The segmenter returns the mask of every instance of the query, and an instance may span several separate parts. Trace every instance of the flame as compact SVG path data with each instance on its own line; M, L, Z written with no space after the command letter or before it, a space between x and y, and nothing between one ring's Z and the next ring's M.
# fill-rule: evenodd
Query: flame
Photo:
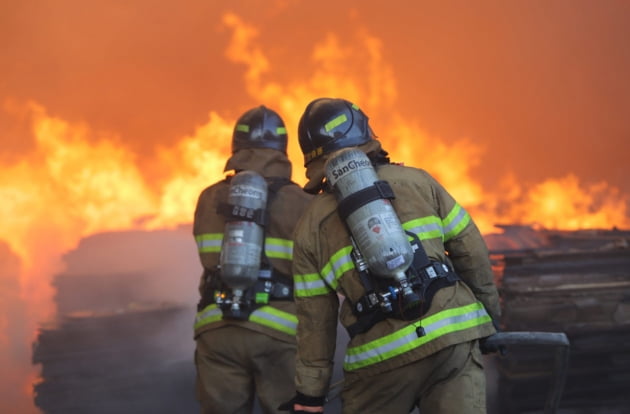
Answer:
M191 222L198 193L207 185L223 177L223 167L230 150L230 138L235 118L216 110L209 111L207 122L196 127L191 135L182 137L173 146L158 148L154 162L145 170L162 172L158 185L138 164L136 157L120 137L50 115L45 107L35 101L18 104L7 100L3 109L16 117L29 117L35 148L16 164L4 166L0 172L0 236L21 259L23 268L19 275L20 296L28 310L28 329L34 333L38 323L54 316L50 277L62 268L61 255L74 247L82 237L107 230L168 228ZM224 54L231 64L245 65L244 82L253 101L265 104L282 114L290 132L289 156L294 164L294 180L303 184L305 180L296 135L298 119L307 102L319 96L344 97L360 105L371 118L373 127L394 161L423 168L432 173L473 216L484 233L493 231L495 223L537 223L547 228L564 229L630 227L627 196L604 182L589 184L572 174L527 186L510 174L503 177L497 193L490 193L474 177L473 171L481 165L484 148L466 137L450 143L428 134L412 119L406 119L396 111L397 86L394 70L383 58L383 42L364 28L356 29L352 41L341 42L337 33L326 33L313 48L308 65L312 68L309 76L292 79L273 80L274 65L257 41L260 29L233 13L226 13L221 21L233 34ZM3 350L9 343L7 319L0 319L0 346ZM34 378L27 374L22 381L30 384Z
M506 205L504 213L496 217L505 222L509 221L520 224L535 224L550 229L575 230L593 228L609 228L616 227L627 228L630 224L628 217L628 197L620 194L619 190L604 182L589 184L583 183L579 178L572 174L555 179L551 178L533 186L526 192L520 189L516 183L512 183L511 197L507 193L504 198Z

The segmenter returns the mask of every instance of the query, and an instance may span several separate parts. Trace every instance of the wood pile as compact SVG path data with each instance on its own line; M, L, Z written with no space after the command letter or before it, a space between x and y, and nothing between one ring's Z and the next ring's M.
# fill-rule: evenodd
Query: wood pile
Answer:
M41 377L35 387L35 404L46 414L162 413L167 414L200 411L195 396L195 383L193 325L200 267L190 228L172 230L113 232L95 234L81 240L77 248L64 255L65 271L53 277L52 285L55 289L56 320L51 324L41 327L33 347L32 361L41 367Z
M76 274L58 275L55 280L56 298L61 317L55 326L42 327L33 350L33 362L42 366L42 380L37 384L35 400L38 407L46 414L162 413L199 412L194 393L194 376L192 326L195 304L179 305L160 303L149 304L152 294L145 288L155 272L120 271L101 276L77 270ZM571 342L569 371L560 406L560 414L621 414L630 413L630 308L630 231L603 231L554 232L519 226L504 226L502 234L486 237L493 259L502 301L502 328L506 331L533 331L566 332ZM549 387L554 354L549 348L511 348L505 357L491 357L488 364L490 412L498 414L541 413ZM339 367L345 343L341 334L335 361Z
M35 403L45 413L89 413L93 414L118 413L161 413L194 412L198 410L194 396L194 369L192 351L186 354L188 358L182 358L182 346L178 341L190 343L192 339L190 332L178 338L176 332L182 331L180 324L190 328L190 313L187 308L171 305L145 307L110 313L86 313L65 315L56 327L41 328L33 352L33 363L42 364L41 380L35 387Z
M612 231L537 232L537 238L545 242L522 249L512 243L497 256L499 284L503 310L502 329L506 331L530 331L565 332L571 341L568 375L560 406L562 413L630 413L630 407L630 311L630 232ZM553 351L548 348L511 349L507 356L498 359L498 395L501 413L518 413L541 412L550 383L550 372L553 367ZM506 235L519 233L519 228L509 228ZM495 242L495 252L501 246Z

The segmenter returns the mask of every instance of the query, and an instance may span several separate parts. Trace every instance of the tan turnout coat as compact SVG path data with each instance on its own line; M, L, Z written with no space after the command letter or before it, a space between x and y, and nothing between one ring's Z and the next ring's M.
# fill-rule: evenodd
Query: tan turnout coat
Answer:
M344 362L344 370L373 375L421 359L451 345L489 336L495 332L491 319L499 319L500 308L487 248L480 232L468 214L440 184L425 171L415 168L389 164L376 168L380 179L388 181L396 196L392 203L404 228L418 234L429 258L450 264L463 281L437 291L429 310L419 319L412 321L388 319L378 323L365 333L356 335L349 343ZM293 273L295 278L298 325L298 353L296 371L296 385L299 392L312 396L322 396L326 394L332 374L336 340L337 319L346 327L356 322L350 303L354 303L366 293L348 256L350 243L349 234L336 211L337 203L333 194L324 192L317 195L301 219L295 233ZM310 167L306 174L316 182L323 176L323 160L317 160L318 164ZM427 335L420 339L414 332L419 325L428 328ZM340 297L344 301L339 308Z

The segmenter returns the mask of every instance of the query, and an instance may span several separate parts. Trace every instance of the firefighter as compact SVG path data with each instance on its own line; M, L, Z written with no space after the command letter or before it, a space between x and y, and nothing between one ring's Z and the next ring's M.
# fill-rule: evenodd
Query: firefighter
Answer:
M279 404L294 395L294 380L296 318L291 271L292 247L291 235L300 214L312 198L291 180L292 166L287 156L287 132L283 121L276 112L263 105L246 111L237 121L232 135L232 155L227 161L224 171L234 173L201 191L196 205L193 230L203 270L199 288L201 296L194 326L197 393L202 413L252 413L256 396L264 413L275 413Z
M486 244L469 214L429 173L421 169L391 163L386 152L370 127L367 116L354 104L344 99L320 98L307 105L299 123L298 134L308 180L304 190L317 195L298 223L294 236L293 272L298 320L296 374L296 394L280 408L294 412L323 412L332 373L336 339L337 317L350 336L343 363L344 377L342 395L343 413L408 413L417 406L422 413L486 413L485 380L479 341L495 332L493 321L499 320L500 307Z

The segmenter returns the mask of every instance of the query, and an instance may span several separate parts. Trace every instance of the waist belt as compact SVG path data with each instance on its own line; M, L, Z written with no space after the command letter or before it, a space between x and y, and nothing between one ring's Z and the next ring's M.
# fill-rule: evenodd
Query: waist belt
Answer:
M412 289L416 300L406 304L402 299L402 287L394 285L382 286L377 290L368 293L354 303L353 310L358 321L349 326L347 330L351 338L360 333L364 333L377 323L387 318L394 318L406 320L411 320L419 318L429 309L435 293L442 288L454 285L460 278L453 270L443 263L432 261L429 265L418 270L411 268L407 271L408 277L405 282L408 288Z
M245 290L242 297L243 303L246 307L251 309L250 313L256 308L271 301L282 300L293 300L293 284L284 283L283 279L289 279L289 277L273 269L260 269L259 276L253 286ZM206 287L197 308L200 311L209 305L215 303L225 311L229 312L229 306L233 297L232 290L220 280L219 272L214 272L211 277L206 283Z
M280 280L282 277L279 272L270 269L260 270L258 279L255 283L254 286L246 290L244 296L248 300L252 300L256 303L261 304L265 304L272 300L293 300L293 284L287 284Z

